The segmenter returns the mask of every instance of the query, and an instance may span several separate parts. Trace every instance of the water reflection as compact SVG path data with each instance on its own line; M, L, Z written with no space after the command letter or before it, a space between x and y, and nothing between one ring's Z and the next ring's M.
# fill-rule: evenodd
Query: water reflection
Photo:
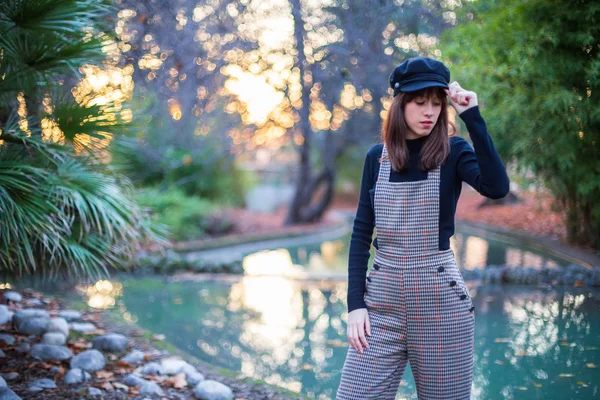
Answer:
M78 285L75 290L80 294L86 296L88 306L99 309L111 308L115 306L117 297L122 295L122 284L118 282L113 282L106 280L101 280L90 286Z
M144 328L166 335L168 341L209 363L300 392L310 398L327 399L334 398L347 349L346 332L346 283L322 280L312 281L272 276L241 276L233 282L206 280L191 282L167 282L157 279L125 280L119 304ZM594 398L598 395L600 352L597 347L600 340L600 291L581 288L549 290L529 287L484 286L475 288L476 324L473 399ZM416 399L414 381L408 368L397 398Z
M275 273L288 276L307 277L311 275L325 273L346 274L350 239L349 235L341 239L298 246L290 246L286 248L275 248L269 251L248 254L244 261L245 270L253 274L268 274ZM458 231L450 240L450 246L455 255L458 265L467 270L483 269L490 265L506 265L539 269L544 268L555 268L571 265L570 261L519 245ZM372 247L370 265L376 250Z

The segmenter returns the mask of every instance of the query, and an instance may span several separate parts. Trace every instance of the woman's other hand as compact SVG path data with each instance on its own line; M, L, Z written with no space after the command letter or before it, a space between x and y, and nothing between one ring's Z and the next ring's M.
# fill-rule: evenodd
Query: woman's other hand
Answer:
M471 91L466 90L461 87L458 82L455 81L449 85L449 89L445 89L445 91L451 100L451 105L454 107L458 114L460 114L466 110L473 107L478 105L478 102L476 93Z
M352 311L348 315L348 338L350 345L356 349L359 353L363 354L363 346L369 348L365 335L371 335L370 323L367 308L361 308Z

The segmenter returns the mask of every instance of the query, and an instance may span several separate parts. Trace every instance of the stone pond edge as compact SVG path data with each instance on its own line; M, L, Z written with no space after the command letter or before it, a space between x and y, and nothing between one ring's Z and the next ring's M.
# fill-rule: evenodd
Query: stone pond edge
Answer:
M146 340L150 345L159 350L168 352L170 356L176 356L187 362L199 365L222 378L235 380L238 382L249 385L267 386L275 390L280 394L294 400L304 400L301 394L292 391L283 387L268 383L263 380L246 377L242 377L235 371L222 367L218 367L199 359L185 351L178 348L172 344L165 340L156 340L151 337L157 332L152 332L130 321L126 321L117 308L101 310L100 314L103 323L110 327L111 332L122 333L138 344ZM63 298L60 301L68 308L77 311L84 312L89 311L90 308L83 299L77 300L71 300ZM134 330L142 333L142 337L133 337L126 334Z

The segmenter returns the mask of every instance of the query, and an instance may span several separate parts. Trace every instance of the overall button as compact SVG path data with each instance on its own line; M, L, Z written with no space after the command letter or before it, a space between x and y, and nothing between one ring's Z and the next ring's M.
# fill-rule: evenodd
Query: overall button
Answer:
M439 272L444 272L445 268L442 266L441 266L436 270Z
M458 283L454 280L453 280L448 284L452 287L453 287Z
M467 296L466 294L462 294L460 297L461 300L464 300L468 297Z
M469 311L472 312L474 311L475 307L474 306L470 308Z
M371 282L371 277L368 277L366 278L368 282Z
M375 270L379 270L380 268L381 267L377 264L374 264L373 267Z

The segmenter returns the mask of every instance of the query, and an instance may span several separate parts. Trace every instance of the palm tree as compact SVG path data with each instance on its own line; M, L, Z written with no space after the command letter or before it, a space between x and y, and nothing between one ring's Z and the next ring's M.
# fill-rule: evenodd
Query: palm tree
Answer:
M104 28L110 8L99 0L3 0L0 4L0 278L37 274L50 278L65 276L81 278L96 278L107 275L111 269L130 265L139 247L149 240L161 240L148 223L143 211L132 199L132 187L126 179L111 172L109 165L102 161L100 149L124 125L110 113L110 105L88 107L78 104L71 93L71 87L78 79L80 66L104 60L102 46L111 40Z

